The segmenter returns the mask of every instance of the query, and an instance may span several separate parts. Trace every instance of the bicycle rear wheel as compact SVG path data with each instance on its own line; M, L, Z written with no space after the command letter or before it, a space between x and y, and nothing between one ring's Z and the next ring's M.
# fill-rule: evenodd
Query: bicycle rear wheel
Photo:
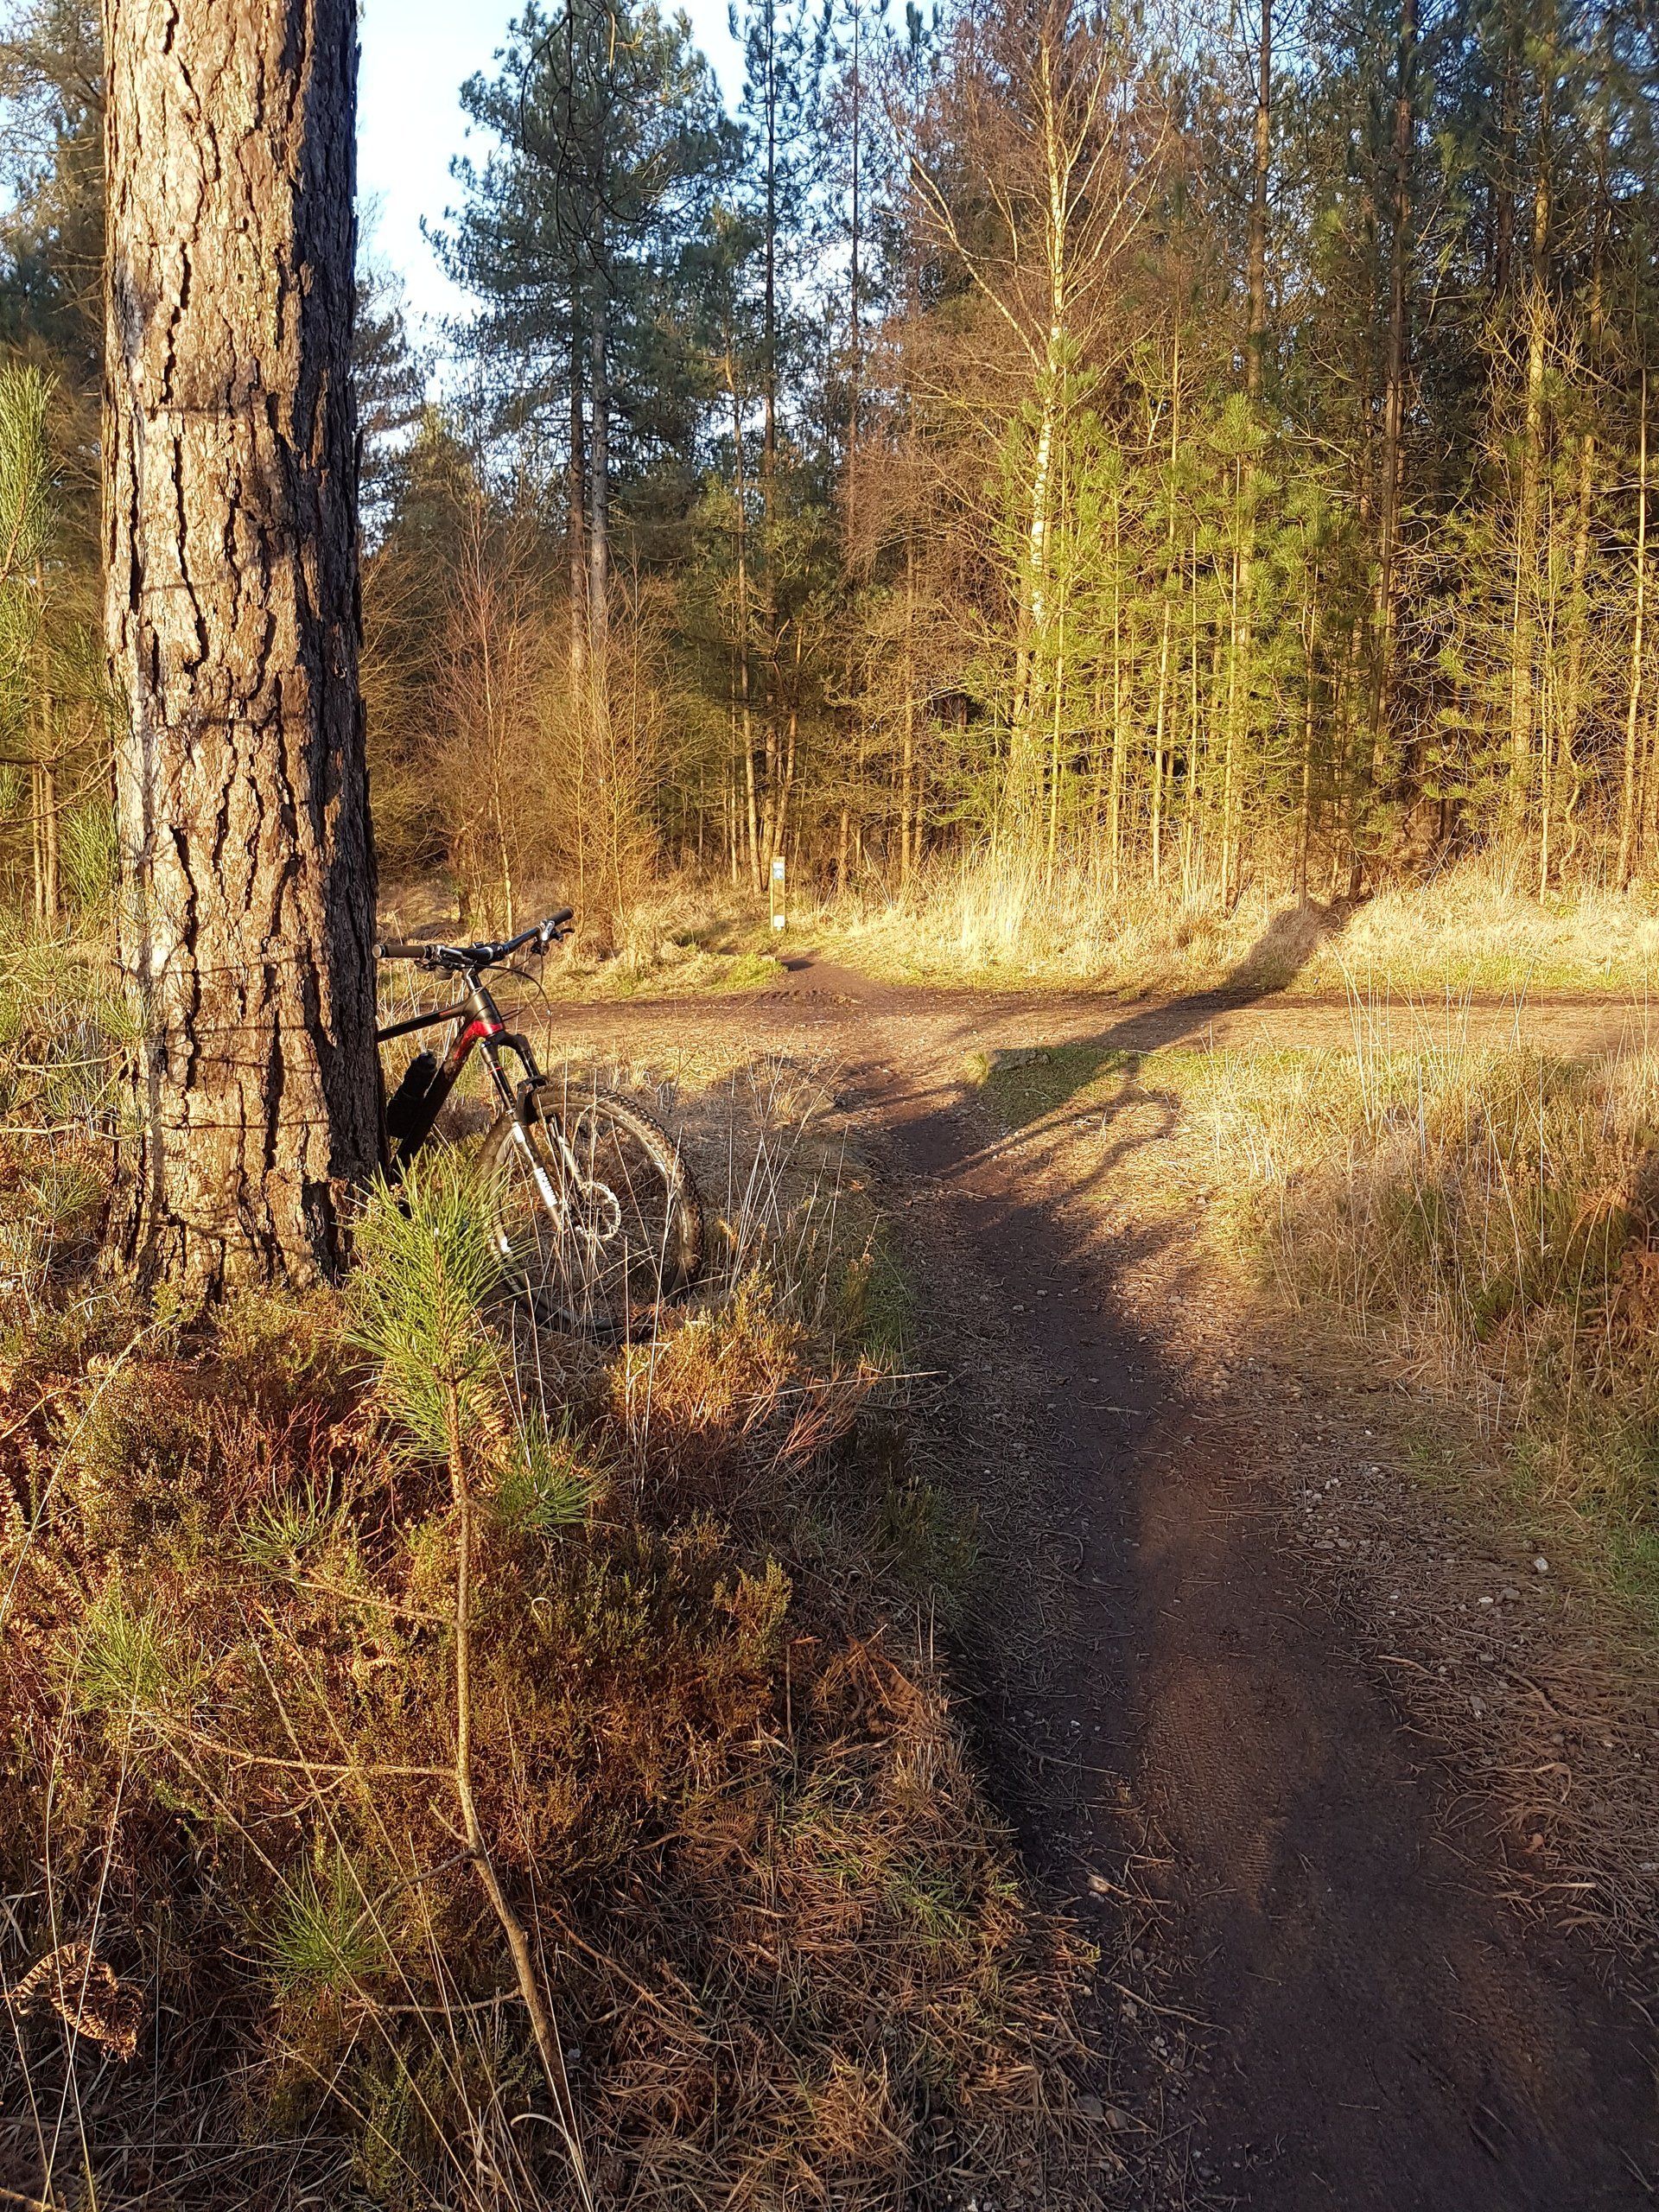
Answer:
M616 1098L548 1083L530 1094L524 1117L505 1114L492 1126L480 1158L493 1212L493 1234L511 1277L542 1320L601 1334L623 1333L640 1316L696 1281L703 1257L703 1217L695 1184L675 1142L644 1111Z

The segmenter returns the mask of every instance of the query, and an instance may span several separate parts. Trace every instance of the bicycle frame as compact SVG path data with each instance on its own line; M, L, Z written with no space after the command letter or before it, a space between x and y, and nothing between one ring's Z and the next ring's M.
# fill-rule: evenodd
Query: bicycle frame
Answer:
M453 1004L395 1022L376 1031L378 1044L452 1022L459 1025L453 1040L421 1101L416 1117L388 1164L394 1176L423 1145L475 1048L481 1046L489 1065L492 1084L503 1108L524 1127L525 1097L545 1078L525 1038L510 1030L480 976L473 976L466 998ZM517 1058L524 1072L517 1084L511 1079L502 1060L507 1052Z
M568 1081L556 1095L526 1038L510 1028L483 977L527 944L545 951L569 936L573 911L566 907L502 942L455 944L387 939L375 946L378 958L410 962L427 973L453 976L451 1001L377 1027L378 1045L446 1027L453 1031L441 1061L435 1052L418 1052L388 1098L383 1128L385 1173L399 1180L428 1139L475 1049L483 1049L498 1112L484 1135L479 1164L492 1242L510 1268L518 1268L522 1245L545 1258L542 1229L550 1218L558 1238L576 1240L555 1268L554 1287L575 1269L576 1309L556 1306L553 1318L581 1328L629 1326L635 1305L630 1280L654 1267L658 1299L696 1280L703 1255L702 1203L672 1142L644 1111L595 1090L589 1105L569 1095ZM527 1274L519 1286L544 1301L550 1289L544 1263L539 1282ZM639 1193L636 1154L647 1170L643 1200ZM613 1311L619 1285L626 1305L621 1315ZM531 1227L518 1217L528 1198Z
M543 1204L563 1225L571 1216L570 1195L592 1192L560 1119L543 1115L540 1127L554 1143L563 1188L556 1188L529 1135L528 1101L546 1078L526 1039L509 1027L479 974L473 974L465 999L378 1028L378 1044L452 1022L458 1025L455 1036L422 1098L411 1122L387 1160L387 1174L395 1181L425 1142L474 1049L481 1047L488 1062L492 1084L500 1105L512 1116L513 1131ZM524 1072L515 1084L502 1063L505 1053L515 1056Z

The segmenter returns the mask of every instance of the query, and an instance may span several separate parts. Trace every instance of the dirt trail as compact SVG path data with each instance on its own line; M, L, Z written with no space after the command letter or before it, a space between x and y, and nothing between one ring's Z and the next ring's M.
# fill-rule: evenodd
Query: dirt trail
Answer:
M1351 1000L1344 996L1298 997L1234 983L1179 997L1133 1001L1086 990L996 992L878 982L807 953L795 957L779 988L728 998L634 998L611 1003L559 1004L559 1033L600 1037L668 1026L677 1034L729 1035L735 1027L757 1038L847 1032L862 1023L894 1024L908 1048L938 1057L987 1047L1073 1044L1138 1053L1177 1046L1192 1049L1278 1049L1353 1046L1357 1033L1379 1046L1408 1049L1446 1043L1525 1044L1569 1056L1637 1049L1659 1031L1659 1011L1637 1000L1559 996Z
M1197 1389L1125 1289L1154 1235L1091 1230L1016 1141L998 1141L960 1084L956 1061L968 1048L1077 1037L1142 1051L1164 1042L1335 1043L1350 1033L1347 1008L1199 1001L1109 1015L1075 1000L1007 1003L897 995L810 964L770 1004L562 1010L556 1033L654 1041L740 1025L770 1042L789 1034L839 1052L876 1120L931 1355L950 1371L958 1454L987 1499L1013 1497L1015 1510L986 1520L999 1599L967 1653L1028 1855L1055 1890L1088 1916L1122 1868L1126 1803L1145 1809L1171 1847L1158 1881L1168 1936L1162 2018L1197 2053L1173 2107L1192 2200L1271 2212L1553 2212L1650 2204L1659 2189L1653 2044L1631 2005L1602 1986L1589 1947L1548 1936L1502 1904L1496 1846L1450 1808L1448 1777L1416 1748L1392 1690L1357 1658L1338 1621L1314 1600L1262 1482L1262 1437L1277 1418L1245 1372L1221 1392ZM1533 1007L1523 1027L1557 1049L1618 1050L1640 1020L1628 1008ZM1457 1014L1471 1035L1508 1034L1513 1008ZM1201 1332L1205 1283L1176 1281ZM1276 1449L1300 1450L1294 1421L1280 1421Z

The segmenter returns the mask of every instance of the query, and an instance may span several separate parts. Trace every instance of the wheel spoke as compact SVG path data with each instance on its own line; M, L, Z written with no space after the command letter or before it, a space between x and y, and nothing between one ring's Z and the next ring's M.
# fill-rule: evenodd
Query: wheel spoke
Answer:
M695 1193L671 1145L644 1116L617 1101L594 1096L562 1118L555 1099L541 1097L525 1122L513 1126L493 1148L498 1232L504 1257L539 1308L575 1325L614 1332L682 1285L695 1271L701 1239Z

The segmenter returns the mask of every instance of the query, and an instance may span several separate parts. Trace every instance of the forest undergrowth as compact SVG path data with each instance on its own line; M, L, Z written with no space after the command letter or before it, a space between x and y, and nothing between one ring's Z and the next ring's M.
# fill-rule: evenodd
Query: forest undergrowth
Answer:
M812 1074L779 1063L660 1071L652 1099L677 1122L721 1224L714 1277L650 1338L607 1348L534 1330L500 1305L459 1148L363 1223L361 1267L345 1293L243 1297L212 1316L137 1304L96 1274L107 1072L120 1040L98 975L19 955L4 977L0 1047L8 1222L0 1363L1 1895L0 2183L12 2202L67 2208L241 2204L772 2206L1084 2205L1110 2159L1077 2117L1069 2078L1086 1949L1033 1904L963 1751L932 1631L960 1596L961 1534L906 1464L903 1368L876 1280L877 1228Z
M1540 897L1499 860L1483 855L1420 880L1402 878L1356 903L1334 896L1301 898L1283 874L1249 881L1230 908L1206 886L1185 892L1177 874L1163 886L1124 883L1117 892L1099 868L1063 864L1049 872L1039 857L986 852L926 866L901 896L874 891L825 911L826 936L851 963L893 979L972 982L1002 986L1090 984L1130 997L1225 988L1341 995L1347 990L1505 995L1519 990L1644 992L1659 970L1659 906L1642 893L1613 893L1586 882Z
M1128 999L1223 989L1340 997L1348 993L1500 997L1552 991L1645 998L1659 975L1659 902L1643 887L1621 893L1586 880L1539 896L1516 869L1488 854L1427 877L1392 881L1361 900L1300 896L1282 874L1248 882L1230 909L1205 886L1112 884L1097 868L985 850L931 861L896 893L876 874L850 880L843 894L807 891L788 906L786 931L773 931L764 904L745 887L688 872L668 877L635 896L601 941L580 935L565 959L547 965L541 982L555 997L598 999L768 990L783 981L779 957L811 947L882 982L1007 989L1088 987ZM437 880L410 887L395 903L399 912L427 930L462 929L451 889Z

